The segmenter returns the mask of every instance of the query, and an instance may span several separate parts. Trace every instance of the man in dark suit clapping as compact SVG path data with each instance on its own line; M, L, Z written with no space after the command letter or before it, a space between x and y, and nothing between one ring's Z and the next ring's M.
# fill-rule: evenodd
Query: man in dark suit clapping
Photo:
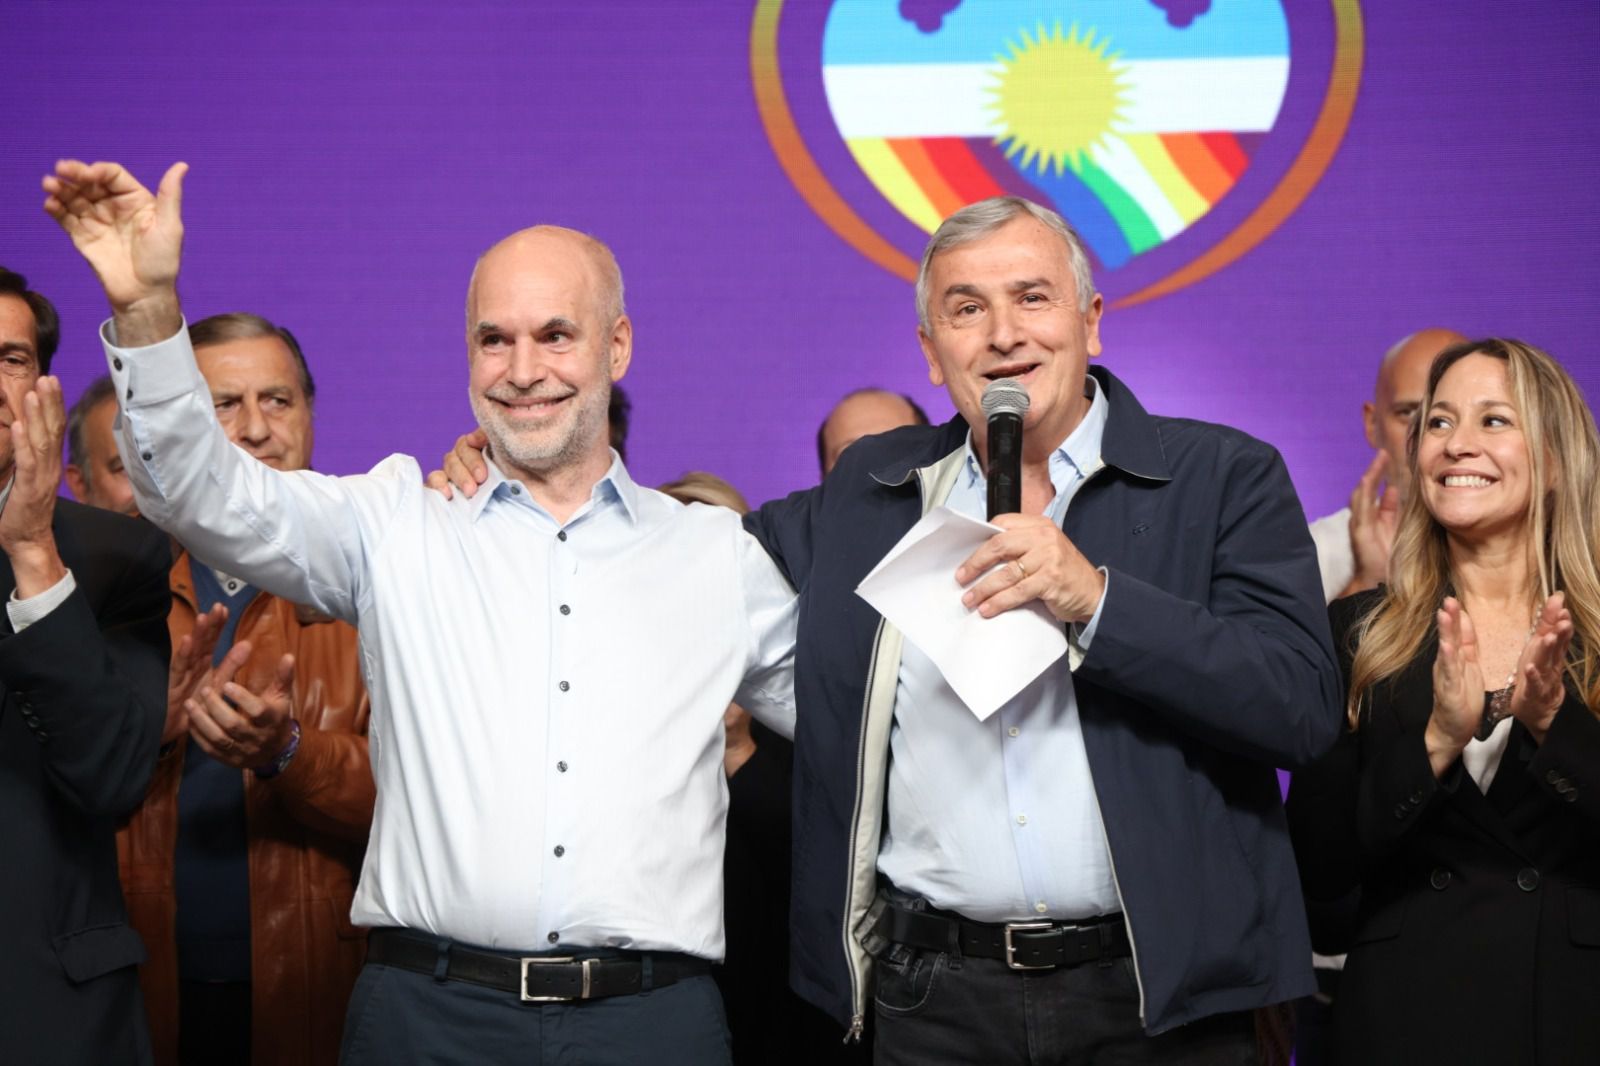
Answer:
M169 548L165 536L143 522L56 499L65 419L59 382L45 375L60 333L54 309L16 273L0 268L0 587L9 592L4 619L0 619L0 944L0 1062L116 1064L149 1062L150 1053L135 972L145 950L127 921L118 882L114 837L116 822L140 802L154 765L165 711Z

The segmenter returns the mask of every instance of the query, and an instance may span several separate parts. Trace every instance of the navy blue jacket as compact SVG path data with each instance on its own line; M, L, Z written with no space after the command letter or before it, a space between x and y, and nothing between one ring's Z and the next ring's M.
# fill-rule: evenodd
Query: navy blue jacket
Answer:
M1100 470L1076 493L1063 530L1093 564L1108 568L1108 587L1096 636L1073 680L1118 888L1133 938L1146 1030L1154 1034L1207 1015L1284 1001L1313 991L1306 920L1274 768L1307 764L1334 744L1341 719L1340 688L1312 541L1285 466L1273 448L1228 427L1149 415L1115 377L1098 367L1091 371L1110 402ZM930 472L963 450L969 427L959 418L942 426L904 428L853 444L821 486L766 505L746 521L799 591L791 978L797 991L844 1022L865 1014L870 963L853 934L870 904L883 805L899 634L853 592L861 579L922 515Z

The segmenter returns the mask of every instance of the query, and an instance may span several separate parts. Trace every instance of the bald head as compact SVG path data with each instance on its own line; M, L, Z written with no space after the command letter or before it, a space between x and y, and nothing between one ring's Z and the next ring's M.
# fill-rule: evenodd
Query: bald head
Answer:
M570 229L542 226L515 232L486 251L475 266L467 298L467 339L470 396L475 414L489 439L490 453L506 474L523 479L533 488L559 480L583 489L604 474L611 461L607 415L612 384L625 374L631 357L631 323L623 311L622 276L610 251L596 239Z
M842 399L827 416L819 429L817 442L819 463L824 477L830 471L845 448L860 438L908 425L926 425L928 420L924 412L908 397L881 389L869 388L852 392Z
M1430 367L1436 355L1447 347L1468 339L1457 331L1441 328L1428 328L1409 335L1398 342L1384 355L1375 384L1373 400L1363 406L1363 412L1368 442L1375 449L1381 449L1389 454L1388 480L1406 490L1409 475L1406 460L1406 440L1411 421L1422 400Z
M588 234L559 226L534 226L516 232L495 243L477 259L469 283L467 298L467 326L470 334L478 325L475 309L480 279L486 277L497 281L505 274L517 274L551 265L564 264L587 273L586 281L604 323L615 323L625 312L623 279L617 261L608 246Z

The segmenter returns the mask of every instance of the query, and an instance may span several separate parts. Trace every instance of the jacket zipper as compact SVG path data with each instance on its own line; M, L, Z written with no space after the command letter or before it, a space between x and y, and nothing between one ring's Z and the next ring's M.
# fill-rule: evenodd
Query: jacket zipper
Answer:
M1139 1018L1142 1026L1145 1021L1145 996L1139 964L1139 955L1134 934L1133 924L1124 900L1117 875L1114 854L1108 836L1107 843L1107 854L1114 886L1128 934L1130 950L1139 998Z
M843 1043L861 1043L864 1027L864 1006L861 988L861 976L856 965L851 943L857 844L865 782L865 762L873 693L886 620L881 618L874 637L862 705L861 727L858 741L856 790L849 840L849 857L843 925L843 943L851 987L852 1018ZM917 468L916 473L922 515L926 515L929 509L927 468Z
M844 1038L844 1043L860 1043L864 1027L864 1010L861 1006L861 978L855 961L851 938L857 844L865 780L865 763L871 699L885 620L881 619L874 638L862 708L861 724L858 741L857 766L857 781L849 841L849 861L847 865L847 887L843 917L843 948L850 980L851 1002L853 1012L850 1025Z

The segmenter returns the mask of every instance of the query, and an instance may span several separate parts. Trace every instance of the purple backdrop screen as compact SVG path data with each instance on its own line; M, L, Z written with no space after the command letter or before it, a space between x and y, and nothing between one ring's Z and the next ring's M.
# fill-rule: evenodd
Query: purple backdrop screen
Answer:
M863 232L907 256L927 237L916 218L963 181L1045 189L1061 203L1095 192L1097 266L1112 307L1102 324L1105 360L1153 410L1233 423L1280 447L1312 516L1340 506L1369 458L1358 420L1380 354L1401 335L1430 324L1522 338L1552 350L1595 396L1600 173L1600 7L1587 0L1422 2L1114 0L1020 6L1061 9L1060 24L951 2L907 3L910 15L947 22L935 32L905 21L896 3L425 3L127 4L7 0L0 22L10 73L0 166L0 259L56 301L64 322L57 367L70 398L104 368L94 330L106 311L91 274L40 209L39 178L58 156L120 160L149 184L176 158L190 162L183 297L190 319L232 309L261 312L299 335L318 381L318 469L354 473L399 450L429 466L472 420L465 392L463 297L475 255L503 234L540 221L586 229L611 244L624 268L634 324L632 472L649 485L698 467L726 476L755 502L815 482L815 426L841 393L868 384L908 391L940 420L951 406L926 380L909 281L862 250ZM1032 55L1059 71L1098 18L1122 58L1103 84L1132 133L1088 151L1019 102L1010 146L973 134L977 106L941 80L937 107L894 109L934 59L965 70L980 31L1012 43L1004 75ZM1297 181L1301 197L1241 255L1168 293L1119 306L1121 300L1233 241L1260 208ZM1159 81L1186 62L1243 79L1247 90L1197 119L1158 95ZM775 88L818 178L807 192L780 151L769 105ZM1348 114L1320 166L1295 169L1343 98ZM861 227L854 241L813 206L821 188ZM1232 165L1204 198L1198 160ZM1035 150L1071 163L1064 171L1021 162ZM1213 159L1189 156L1206 126Z

